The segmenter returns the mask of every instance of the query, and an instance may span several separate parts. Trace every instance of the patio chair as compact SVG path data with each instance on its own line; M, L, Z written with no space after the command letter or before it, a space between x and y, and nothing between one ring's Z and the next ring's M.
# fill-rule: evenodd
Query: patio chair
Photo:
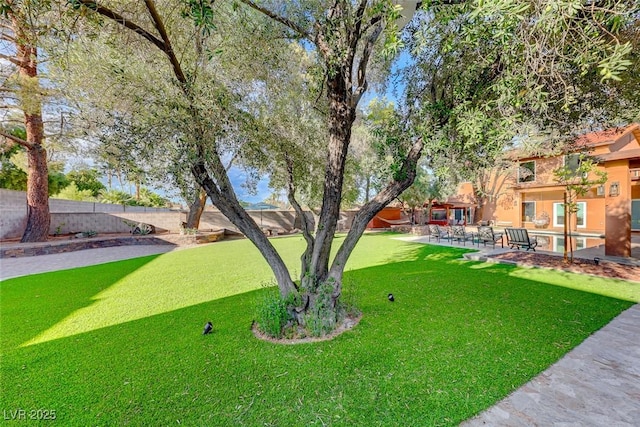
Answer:
M429 240L430 242L433 237L438 243L442 239L449 239L450 237L448 230L445 228L435 224L430 224L428 225L429 229Z
M504 233L496 233L491 226L479 226L477 235L478 241L478 247L481 242L486 246L487 242L491 244L494 249L496 244L499 241L504 249L503 237Z
M527 251L531 250L535 252L535 248L538 243L536 237L530 237L526 228L507 228L505 229L507 236L507 243L510 248L515 249L526 248Z
M455 240L464 244L462 245L466 245L466 241L470 241L473 242L474 237L473 233L467 232L464 226L460 225L455 225L451 227L451 241Z

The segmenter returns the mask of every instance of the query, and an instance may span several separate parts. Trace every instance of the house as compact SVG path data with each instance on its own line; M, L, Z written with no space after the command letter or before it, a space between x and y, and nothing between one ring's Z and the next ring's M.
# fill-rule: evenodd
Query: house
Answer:
M587 236L605 235L605 255L629 257L631 253L631 231L640 231L640 124L634 123L629 126L585 134L577 138L570 154L545 157L518 157L514 159L514 167L507 173L492 178L495 182L492 186L501 190L493 193L475 223L483 220L492 221L498 225L521 227L532 229L541 228L551 232L563 233L564 227L564 187L555 182L553 171L569 162L575 162L579 152L585 152L598 160L598 169L607 173L606 184L596 185L585 195L577 200L578 212L572 223L571 232Z
M437 200L433 201L430 208L427 202L423 207L425 208L429 207L428 212L425 212L425 222L429 224L446 225L452 225L456 224L463 225L473 224L475 212L477 206L473 196L473 187L470 182L464 182L459 185L457 194L441 202Z

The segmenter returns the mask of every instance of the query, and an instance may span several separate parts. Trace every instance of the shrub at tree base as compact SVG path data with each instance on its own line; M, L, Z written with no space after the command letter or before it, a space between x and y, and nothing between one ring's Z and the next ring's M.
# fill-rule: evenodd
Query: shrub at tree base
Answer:
M258 329L261 333L273 338L281 338L284 336L285 328L293 319L287 310L287 302L283 300L275 288L273 291L266 293L262 300L258 301L256 313L256 321Z
M338 299L338 307L332 308L332 301L333 283L326 283L319 284L316 295L316 302L310 308L305 316L305 325L311 335L317 337L323 336L333 331L344 319L345 310Z
M291 310L300 304L291 296L285 299L281 297L274 283L274 288L268 292L257 302L255 324L258 332L274 339L303 339L309 337L319 338L331 335L350 319L357 319L361 313L356 307L353 293L350 285L343 289L343 294L336 308L332 306L332 297L333 287L329 284L321 284L317 291L318 298L312 308L304 315L304 321L302 325L296 322Z

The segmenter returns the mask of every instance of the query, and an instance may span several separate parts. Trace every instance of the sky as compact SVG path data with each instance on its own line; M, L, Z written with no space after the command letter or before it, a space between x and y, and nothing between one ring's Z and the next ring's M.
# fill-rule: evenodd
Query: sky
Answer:
M272 190L268 186L268 178L263 178L258 182L256 194L251 194L243 185L246 180L246 175L239 167L232 166L229 172L229 177L239 200L252 203L257 203L265 200L272 194Z

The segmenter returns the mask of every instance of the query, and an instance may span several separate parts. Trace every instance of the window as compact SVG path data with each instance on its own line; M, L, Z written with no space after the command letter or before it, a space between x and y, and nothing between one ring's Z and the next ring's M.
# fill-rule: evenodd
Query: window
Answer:
M518 182L522 183L527 182L534 182L536 177L535 175L536 169L535 165L535 161L528 161L524 162L520 162L518 170Z
M531 201L524 201L526 202L522 202L522 221L526 221L528 222L534 220L536 217L536 206L535 202Z
M446 221L447 219L446 214L446 210L444 209L432 209L431 214L431 220L434 221Z
M465 215L465 209L456 208L455 210L454 208L454 216L455 222L456 224L460 224L464 223Z
M577 202L577 212L575 218L571 218L572 226L577 226L577 228L586 228L586 202ZM553 208L553 215L554 227L564 227L564 203L554 203Z
M587 157L584 154L580 153L565 154L564 161L565 166L571 171L574 172L574 176L578 177L576 173L581 166L581 162ZM586 178L588 174L586 172L584 178Z
M570 170L574 172L577 171L580 166L581 160L581 155L576 153L572 153L574 154L567 154L564 158L565 166Z
M631 215L631 229L636 231L640 230L640 199L634 199L636 200L632 200Z

